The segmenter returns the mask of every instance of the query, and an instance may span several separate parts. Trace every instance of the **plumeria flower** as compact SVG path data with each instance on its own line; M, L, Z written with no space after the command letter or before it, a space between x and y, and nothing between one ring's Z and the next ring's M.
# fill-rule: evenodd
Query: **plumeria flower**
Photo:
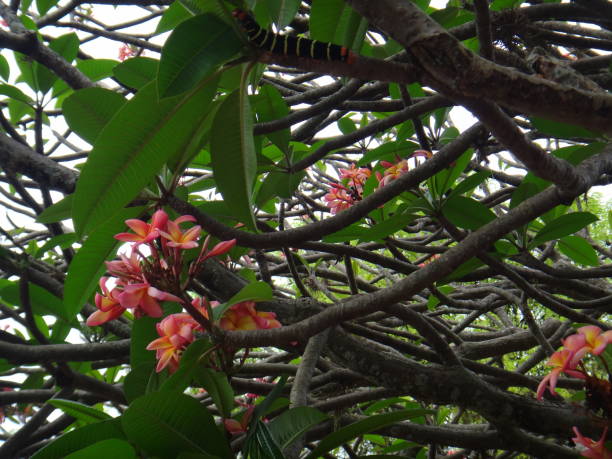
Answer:
M125 285L123 292L120 296L120 301L122 306L129 309L134 308L136 318L145 315L155 317L161 317L163 313L162 308L157 301L169 301L182 302L182 299L169 293L159 290L151 285L147 282Z
M579 448L581 456L593 459L612 459L612 452L605 448L605 440L607 435L608 427L605 428L600 439L596 442L590 438L582 436L578 428L574 426L573 430L576 436L572 440Z
M160 337L153 341L145 348L148 350L155 350L158 361L156 368L156 372L161 372L164 368L168 367L171 374L178 369L181 354L186 348L195 338L194 331L200 328L198 323L187 313L170 314L155 326Z
M407 160L400 160L395 164L385 161L380 161L380 163L385 169L384 173L381 179L379 176L379 186L382 187L395 180L405 173L409 171Z
M330 209L332 214L336 214L341 211L345 210L353 205L355 201L348 193L345 187L339 184L334 184L331 189L323 198L327 203L327 204Z
M168 220L168 215L163 210L159 210L154 213L150 224L138 219L129 219L125 221L126 225L132 229L137 234L129 233L120 233L115 235L115 239L125 242L135 242L137 246L138 244L147 243L152 241L160 236L160 230L165 230Z
M348 179L348 184L355 187L359 189L364 185L367 180L371 175L371 170L367 168L357 168L354 163L347 169L339 169L341 179Z
M107 261L106 263L107 271L121 278L125 282L142 280L142 271L139 259L138 254L134 249L129 258L122 254L120 256L120 260Z
M168 240L167 244L168 246L182 249L190 249L198 246L197 239L199 238L201 231L201 227L197 225L190 228L184 232L180 231L179 223L186 221L195 221L195 217L188 215L184 215L173 221L167 221L167 232L160 230L159 234Z
M568 349L563 349L556 352L551 356L546 365L553 367L550 373L543 378L538 387L537 392L537 399L540 401L547 386L549 388L549 392L553 395L558 395L555 390L558 378L562 372L580 379L585 379L585 375L581 372L576 370L571 364L574 352Z
M262 329L277 328L281 326L276 317L275 313L271 312L260 312L256 311L254 301L245 301L231 306L223 315L220 321L220 327L225 330L249 330Z
M224 419L223 422L226 430L232 435L237 435L246 432L253 413L255 407L253 405L249 405L246 411L244 412L240 421L233 419Z
M116 288L109 291L106 285L108 278L102 277L99 281L100 289L102 290L102 294L96 292L95 299L95 305L99 309L89 316L86 322L87 326L97 326L117 318L125 311L125 307L122 306L119 299L122 291Z

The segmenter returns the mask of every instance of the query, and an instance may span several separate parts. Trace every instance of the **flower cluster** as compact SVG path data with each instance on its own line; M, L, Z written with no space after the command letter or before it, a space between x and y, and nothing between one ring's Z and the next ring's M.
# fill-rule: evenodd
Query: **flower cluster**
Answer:
M149 344L146 349L156 351L157 364L156 371L160 372L167 366L171 374L178 368L181 354L196 338L196 334L205 332L200 325L191 315L184 313L170 314L157 324L157 332L160 337ZM254 301L245 301L234 305L224 312L218 325L224 330L248 330L277 328L281 326L273 312L256 311ZM213 301L207 304L206 298L194 298L191 303L194 307L204 318L208 320L208 309L219 306L219 302Z
M226 253L234 246L235 240L225 241L218 244L211 250L207 250L208 242L207 238L198 257L189 267L187 280L183 280L183 266L182 251L197 247L201 231L200 226L196 225L184 231L179 228L182 223L195 221L194 217L187 215L182 216L172 221L163 210L157 210L149 223L136 219L127 220L126 224L135 232L118 234L114 237L120 241L132 243L130 256L121 255L119 260L106 262L108 272L112 274L114 278L102 277L99 282L101 293L95 294L95 305L99 309L87 318L87 326L97 326L117 318L127 309L132 310L135 317L145 316L160 317L164 313L158 301L184 302L180 296L190 279L198 270L202 262L208 258ZM141 247L146 246L150 255L144 256Z
M578 333L570 336L563 340L563 348L552 355L546 364L554 369L543 379L538 386L537 397L540 400L547 386L551 394L557 395L555 389L559 374L564 373L582 379L586 378L585 372L577 368L583 357L588 354L599 355L604 351L608 343L612 342L612 331L607 331L603 333L599 327L592 325L579 328Z
M136 56L138 50L136 46L124 43L119 49L118 58L122 62L127 59Z
M373 172L368 168L357 168L355 164L351 164L348 169L339 169L341 179L342 183L333 184L330 190L323 198L326 202L332 214L336 214L352 206L363 197L363 188L366 182ZM397 162L393 163L383 160L379 163L385 168L384 173L376 172L376 177L379 183L378 188L382 187L395 180L405 173L409 171L408 160L409 158L424 157L428 159L432 157L432 153L425 150L415 150L408 159L397 158Z
M570 336L562 341L563 347L549 358L546 365L552 367L551 372L542 379L537 390L537 398L541 399L546 389L553 395L558 395L555 390L559 375L563 373L581 379L603 383L608 386L608 381L599 380L588 375L582 360L585 356L590 355L600 356L604 351L606 347L612 340L612 330L604 332L597 326L591 325L579 328L576 334ZM605 439L607 435L607 427L603 432L601 438L597 442L581 434L577 427L572 427L576 436L572 440L580 449L580 454L584 457L595 459L612 459L612 452L605 448ZM603 364L607 369L606 361L602 359ZM589 397L587 393L587 402Z

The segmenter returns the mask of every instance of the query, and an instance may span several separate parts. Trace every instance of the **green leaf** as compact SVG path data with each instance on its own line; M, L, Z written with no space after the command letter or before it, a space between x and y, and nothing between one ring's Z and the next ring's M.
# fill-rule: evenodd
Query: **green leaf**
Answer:
M181 452L192 452L217 456L224 458L232 457L224 435L217 427L213 417L207 409L192 397L172 391L161 391L145 395L132 402L122 417L122 426L129 440L152 456L164 458L174 458Z
M213 400L222 417L228 418L231 417L231 412L234 405L234 391L229 383L227 375L223 373L215 371L211 369L198 366L195 372L195 376L197 383L206 390Z
M372 229L367 227L356 224L352 224L338 231L325 236L321 239L325 242L333 243L338 242L348 242L348 241L360 239L363 235L368 233Z
M129 443L123 440L115 439L107 439L109 440L98 441L92 445L66 456L66 459L89 459L97 457L111 457L115 459L136 459L137 457L135 450Z
M85 60L77 61L76 67L90 79L93 81L97 81L112 76L112 70L118 63L117 61L110 59L89 59Z
M62 435L45 446L33 455L31 459L63 459L71 453L80 450L89 446L96 442L102 441L106 439L125 439L119 418L87 425L68 432Z
M185 96L158 101L155 84L151 83L137 93L135 97L126 103L105 127L97 139L77 183L73 207L73 218L77 234L81 235L89 232L116 213L133 199L153 178L167 159L189 148L195 148L199 143L201 126L207 115L207 109L216 90L216 81L210 81Z
M256 204L259 208L263 206L271 199L277 197L287 199L291 197L301 181L306 174L304 170L294 174L282 171L272 171L267 175L258 191L256 199Z
M65 99L62 106L64 115L67 123L79 136L91 144L93 144L102 130L119 110L126 103L126 99L117 92L106 89L96 87L92 87L77 91Z
M251 425L243 450L243 456L252 459L284 459L284 456L278 444L277 444L268 427L265 423L259 420L255 420Z
M420 409L409 409L372 416L342 428L322 439L317 446L305 459L315 459L324 453L329 452L346 442L352 439L372 431L395 423L401 421L433 413L435 411Z
M213 173L219 190L235 217L250 228L255 230L255 223L252 211L252 192L257 163L253 135L253 120L245 87L231 93L221 105L216 114L212 127L210 144Z
M65 413L87 424L103 421L111 418L109 415L102 411L81 403L70 400L58 399L50 399L48 403L60 409Z
M328 416L315 408L305 406L293 408L283 413L271 421L268 427L270 432L275 439L277 444L283 449L288 446L299 437L310 429L328 418Z
M598 266L599 264L597 253L593 247L583 238L579 236L571 235L559 239L558 243L558 247L561 252L579 264L589 266Z
M266 85L261 87L258 94L253 97L253 107L257 115L257 121L261 123L269 122L289 115L289 109L280 92L274 87L270 85ZM290 140L290 131L288 127L265 135L282 151L287 153Z
M160 320L152 317L142 317L133 321L131 336L130 351L130 365L133 367L146 363L156 362L155 353L156 352L147 350L146 346L151 342L159 337L156 330L156 323Z
M314 0L312 4L310 19L310 37L314 39L346 46L352 49L359 50L363 39L364 27L368 23L342 0Z
M4 80L8 80L10 75L10 66L7 60L4 56L0 55L0 77L4 79Z
M126 398L130 403L139 397L147 393L148 388L158 389L158 385L159 379L158 375L155 371L155 361L149 361L135 366L131 365L131 370L125 378L123 385L123 390Z
M286 27L294 18L302 1L296 0L265 0L267 6L279 29Z
M405 158L421 147L417 143L409 141L397 141L395 142L389 142L382 145L381 146L367 152L357 164L359 166L365 166L374 161L385 160L392 162L396 162L396 157Z
M168 39L163 49L159 67L158 80L159 97L168 97L180 94L191 89L200 81L210 75L222 65L240 52L243 46L242 42L231 27L212 14L203 14L184 21L177 27Z
M73 195L71 194L59 201L45 209L42 213L38 215L36 220L41 223L53 223L57 222L71 218L72 206Z
M393 234L410 224L417 216L417 215L402 212L379 222L371 228L364 232L359 237L359 242L366 242L370 241L381 240L392 234Z
M164 12L156 28L155 33L157 35L174 29L182 22L187 19L192 17L192 14L178 1L174 1Z
M257 405L253 413L253 419L258 419L266 414L271 406L279 399L286 384L288 379L288 375L282 375L273 389L260 404Z
M52 315L64 321L68 322L72 321L73 316L67 312L60 298L54 295L46 289L29 282L29 289L30 301L33 313L40 316L47 315ZM11 282L0 289L0 297L9 303L21 306L21 298L19 290L19 286L17 282Z
M151 81L154 80L158 71L159 61L155 59L144 57L134 57L125 61L114 67L113 72L114 76L124 85L133 88L139 89L143 87Z
M36 0L37 9L40 16L44 16L49 10L51 8L57 4L59 0Z
M536 117L532 117L531 120L533 126L538 130L545 134L558 138L566 139L579 138L594 138L602 136L597 133L578 126L550 120Z
M428 181L432 186L432 192L434 196L441 197L446 191L452 187L461 174L466 168L474 153L473 149L469 149L457 159L451 167L442 170L437 173L430 179Z
M469 176L458 184L450 193L449 198L466 193L471 192L478 186L491 176L490 172L486 171L482 171L476 173Z
M474 230L494 220L496 216L491 210L481 203L473 199L462 196L456 196L447 200L442 208L443 215L452 223L458 227L466 229Z
M271 300L273 293L270 285L262 281L258 281L246 285L237 293L233 296L225 303L214 308L213 311L214 320L219 320L228 308L238 303L246 301L264 301Z
M590 224L598 220L598 217L588 212L575 212L563 215L553 220L544 226L535 236L529 245L531 248L548 241L561 238L565 236L570 235L580 230Z
M67 233L65 234L60 234L51 238L44 243L34 254L35 258L39 258L43 255L48 251L58 246L63 249L71 246L76 240L76 235L73 233Z
M33 100L16 87L8 84L0 84L0 94L8 96L9 98L17 100L27 104L33 104Z
M84 304L89 300L96 289L100 278L107 271L104 261L115 255L117 248L121 243L112 237L124 228L126 219L137 217L142 211L141 207L124 208L115 216L97 227L95 231L87 238L70 263L64 286L64 307L68 316L72 317L81 310Z

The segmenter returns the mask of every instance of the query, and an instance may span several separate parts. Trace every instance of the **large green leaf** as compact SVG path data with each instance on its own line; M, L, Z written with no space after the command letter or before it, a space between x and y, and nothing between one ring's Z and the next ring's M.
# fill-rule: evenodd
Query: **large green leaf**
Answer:
M211 74L223 64L239 53L243 46L242 42L231 27L212 14L207 13L186 20L180 23L168 39L162 51L158 75L158 89L160 97L170 97L184 92L190 89L207 76Z
M315 408L305 406L293 408L283 413L270 422L268 426L270 432L280 447L284 449L288 446L300 436L316 425L329 417Z
M474 230L488 223L496 218L495 214L491 210L481 203L473 199L462 196L455 196L444 203L442 210L443 215L453 224L461 228Z
M361 47L367 24L367 22L342 0L314 0L312 6L310 18L310 34L313 39L329 42L345 46L358 51Z
M283 459L284 457L279 444L276 441L269 430L268 426L260 420L255 420L251 425L243 450L243 456L252 459Z
M229 383L227 375L199 365L196 367L195 378L198 384L206 390L213 400L215 405L223 417L227 418L231 417L231 411L234 405L234 391Z
M590 224L598 220L598 217L588 212L575 212L563 215L549 222L540 230L538 232L530 244L531 248L548 241L570 235L580 230Z
M300 0L265 0L266 3L270 12L274 18L278 28L282 29L283 28L290 24L298 10L301 2Z
M6 84L0 84L0 94L5 95L12 99L18 100L27 104L33 104L33 100L19 89L14 86Z
M199 142L200 128L207 115L207 108L215 94L216 80L199 86L192 92L181 97L158 100L155 83L151 83L137 93L135 97L125 104L106 126L98 138L77 183L73 207L73 218L77 234L81 235L87 233L116 213L133 199L153 178L168 158L188 148L194 148Z
M237 219L252 229L256 228L252 209L252 192L256 171L257 162L253 137L253 119L245 87L230 94L219 108L214 119L211 134L211 155L213 172L218 188L227 204Z
M87 447L73 453L65 457L65 459L86 459L106 457L111 457L115 459L128 459L137 458L134 448L127 441L116 439L106 439L108 440L99 441Z
M31 459L62 459L71 453L82 449L97 442L107 439L126 439L119 419L112 419L84 426L64 434L47 445L33 455Z
M180 452L193 452L226 458L232 457L224 435L217 427L213 417L207 409L192 397L172 391L161 391L148 394L135 400L131 404L122 417L122 426L130 441L151 455L163 458L175 458Z
M156 331L156 325L158 319L151 317L141 317L133 322L131 335L130 358L130 364L133 368L145 363L155 363L155 352L147 350L146 346L151 342L159 337Z
M29 283L29 293L32 310L35 314L40 316L47 315L51 315L69 323L72 319L72 316L66 309L62 303L61 299L56 296L47 290L33 283ZM4 286L0 290L0 298L9 303L21 306L21 299L18 282L11 282Z
M97 227L95 231L90 234L70 263L64 287L64 307L69 317L73 317L91 297L98 285L99 279L106 270L105 261L115 254L116 249L121 243L112 237L125 227L125 220L139 215L142 211L141 207L124 208L116 215Z
M96 87L81 89L65 99L62 106L64 115L67 123L79 136L92 145L104 127L126 102L125 98L117 92L102 88Z
M37 217L37 221L41 223L53 223L58 222L64 220L70 219L71 217L73 195L71 194L47 208Z
M192 14L178 1L174 1L164 12L155 30L155 34L160 34L174 29L182 22L187 19L192 17Z
M420 416L427 414L434 413L430 410L418 409L409 409L372 416L342 428L322 439L317 446L306 458L309 459L315 459L324 453L326 453L340 446L344 443L361 435L397 422Z
M448 189L452 187L461 174L465 169L472 157L474 152L473 149L469 149L457 159L451 167L442 170L435 174L427 183L431 183L433 189L431 191L438 197L442 196Z
M558 247L561 252L579 264L589 266L598 266L599 264L597 253L593 247L583 238L579 236L571 235L559 239L558 243Z

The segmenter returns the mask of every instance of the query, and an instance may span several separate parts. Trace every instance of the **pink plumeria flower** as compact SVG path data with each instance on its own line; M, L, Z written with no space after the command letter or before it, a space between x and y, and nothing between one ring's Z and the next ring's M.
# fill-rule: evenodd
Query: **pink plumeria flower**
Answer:
M276 318L275 313L271 312L256 311L254 301L245 301L231 306L223 315L219 324L222 329L227 330L248 330L278 328L282 326Z
M188 215L184 215L173 221L167 221L167 232L162 230L159 231L160 235L168 240L167 244L168 246L182 249L190 249L198 246L197 239L199 238L201 231L201 227L197 225L190 228L183 233L180 229L179 224L186 221L195 221L195 217Z
M576 436L572 440L579 448L581 456L592 459L612 459L612 452L605 448L605 444L608 428L605 428L600 439L596 442L590 438L582 436L578 428L574 426L573 430Z
M348 179L348 184L355 187L359 189L364 185L367 180L371 175L371 170L367 168L357 168L354 163L347 169L339 169L341 179Z
M124 308L135 309L135 316L138 317L145 315L153 317L162 317L163 311L158 301L173 301L181 303L182 299L169 293L159 290L148 283L142 283L125 285L123 293L119 296L121 304Z
M354 200L348 193L345 187L339 184L334 184L330 190L323 198L327 203L327 204L330 209L332 214L336 214L350 207L354 204Z
M107 271L119 277L123 282L138 281L142 280L142 270L137 252L133 250L129 258L122 254L120 256L120 260L106 261Z
M223 422L226 429L231 435L236 435L247 432L248 425L250 421L255 407L253 405L249 405L246 411L244 412L240 421L233 419L224 419Z
M120 303L119 299L122 292L119 289L115 288L109 291L106 285L108 278L102 277L99 281L100 289L102 290L102 294L96 293L95 298L95 305L99 309L89 316L86 322L87 325L91 327L100 325L118 317L126 310Z
M155 326L160 337L149 344L146 348L148 350L155 350L158 362L156 368L156 372L161 372L164 368L168 367L171 374L178 369L181 354L186 348L195 338L194 331L200 328L198 323L187 313L170 314Z
M556 352L551 356L546 365L553 367L550 373L543 378L538 387L536 396L540 401L547 386L549 388L549 392L553 395L558 395L555 390L555 389L559 376L562 372L580 379L585 379L585 375L581 372L574 369L571 364L574 352L567 349L563 349Z
M163 210L159 210L154 213L150 225L141 220L135 219L129 219L125 221L126 225L132 229L135 233L120 233L115 235L115 239L125 242L135 242L137 246L138 244L147 243L152 241L160 236L160 230L165 230L168 220L168 216Z
M395 164L385 161L381 161L380 163L385 169L383 177L379 179L379 186L382 187L395 180L405 173L409 171L407 160L400 160Z

